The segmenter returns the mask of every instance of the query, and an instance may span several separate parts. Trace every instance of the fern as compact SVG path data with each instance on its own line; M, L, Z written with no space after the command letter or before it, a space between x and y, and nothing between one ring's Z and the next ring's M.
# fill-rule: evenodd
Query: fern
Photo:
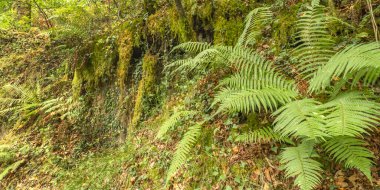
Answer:
M221 66L225 66L227 62L226 60L227 58L221 50L225 50L224 49L216 46L217 47L211 47L202 51L192 58L183 59L175 61L171 63L165 67L165 71L170 69L175 68L172 72L173 74L182 72L183 73L189 73L195 71L200 71L204 70L210 66L212 67L210 68L220 68Z
M365 143L364 141L352 137L341 136L335 137L326 142L324 145L325 150L338 162L343 162L347 168L355 168L363 172L368 179L372 179L371 175L371 171L370 169L373 163L372 160L374 156L371 151L370 151L364 147Z
M201 133L202 126L198 124L191 126L185 134L177 146L170 166L168 171L166 180L166 184L168 184L170 180L175 174L182 165L187 161L189 154L191 150L195 145Z
M272 111L276 109L280 106L294 99L297 95L295 88L294 81L287 80L279 74L273 69L272 62L266 60L258 54L243 47L234 47L230 53L230 58L231 66L236 66L238 70L235 74L222 80L219 86L223 86L216 96L213 105L220 103L218 112L222 111L233 112L244 112L246 113L258 110Z
M274 131L278 132L284 136L301 137L309 139L315 139L328 137L324 116L319 112L321 112L320 105L321 103L312 99L304 99L291 102L287 104L272 114L277 117L274 123Z
M380 44L376 42L372 43L353 45L347 47L333 56L328 62L325 66L321 67L317 72L315 76L310 82L310 86L309 90L312 92L318 92L319 90L323 90L330 85L330 81L336 78L341 78L346 81L352 76L356 75L356 83L361 78L365 79L365 83L368 84L375 82L379 78L380 74Z
M171 50L171 53L175 52L173 51L183 50L188 53L194 53L196 54L201 52L212 47L209 43L203 42L186 42L179 45L178 45Z
M265 25L269 24L272 19L273 15L273 14L270 10L269 11L270 7L261 7L255 9L248 14L245 20L245 27L242 33L239 38L238 43L237 41L237 46L242 46L253 45L256 41L257 36L258 36L262 33L262 29Z
M247 132L240 135L236 138L236 141L240 142L251 143L262 143L274 141L275 142L285 142L291 144L293 144L292 140L286 137L284 137L277 133L273 131L274 130L270 127L263 127L263 128L252 130L254 131Z
M346 136L357 137L364 133L368 133L368 131L375 127L378 122L380 118L380 104L372 101L367 100L367 97L358 92L351 92L349 93L345 93L340 95L331 101L325 104L321 107L327 115L325 119L328 131L331 136Z
M305 79L309 79L313 76L315 71L320 67L326 64L329 59L333 54L333 49L334 42L331 38L331 35L328 33L327 28L328 21L326 16L324 12L324 7L320 6L318 2L313 2L313 6L307 7L306 11L302 12L300 17L296 24L297 29L296 38L299 39L296 43L297 47L293 51L292 53L295 59L299 61L299 64L297 64L298 69L304 77Z
M225 111L230 112L242 112L246 113L263 110L268 111L272 111L276 109L281 105L289 102L297 96L296 92L290 91L285 91L280 89L270 88L265 88L258 90L253 89L243 90L234 90L229 88L225 88L220 90L216 96L212 105L213 106L220 103L217 113Z
M297 147L290 147L284 149L280 156L281 160L280 159L281 164L284 164L286 175L288 177L295 177L294 183L299 186L303 190L310 190L316 187L320 183L321 173L323 171L320 163L313 159L319 157L314 152L313 148L312 143L305 142Z
M179 111L175 113L163 123L159 129L159 130L156 136L157 139L161 139L165 134L179 122L181 118L186 117L192 115L193 115L197 112L193 111Z

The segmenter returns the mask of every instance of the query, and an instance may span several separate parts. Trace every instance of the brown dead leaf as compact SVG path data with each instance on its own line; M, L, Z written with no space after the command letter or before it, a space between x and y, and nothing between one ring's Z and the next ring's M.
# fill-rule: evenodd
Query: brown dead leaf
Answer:
M264 172L265 177L269 182L273 182L272 181L269 169L265 169Z

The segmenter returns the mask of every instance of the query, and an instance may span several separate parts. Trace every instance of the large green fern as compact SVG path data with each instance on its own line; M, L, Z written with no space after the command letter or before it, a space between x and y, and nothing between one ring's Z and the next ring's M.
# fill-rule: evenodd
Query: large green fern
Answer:
M245 20L245 27L242 34L241 34L237 43L237 46L243 46L252 45L256 43L256 40L257 36L261 35L262 31L261 31L264 27L264 26L269 24L272 20L273 14L269 9L271 8L269 7L259 7L250 12L247 16Z
M328 137L329 135L327 132L326 123L324 117L321 113L320 105L321 103L312 99L304 99L291 102L287 104L274 113L273 115L276 116L274 131L278 132L284 136L309 139L316 139Z

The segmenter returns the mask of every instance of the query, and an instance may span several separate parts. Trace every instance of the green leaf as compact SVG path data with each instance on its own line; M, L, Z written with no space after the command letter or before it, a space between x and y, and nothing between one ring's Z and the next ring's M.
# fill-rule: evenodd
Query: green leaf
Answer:
M285 148L283 152L281 153L280 158L281 158L280 162L285 165L285 172L287 177L295 177L295 184L299 186L301 190L310 190L316 187L320 182L322 170L320 163L313 159L314 158L318 157L313 151L313 145L309 143L303 143L297 147L293 147Z

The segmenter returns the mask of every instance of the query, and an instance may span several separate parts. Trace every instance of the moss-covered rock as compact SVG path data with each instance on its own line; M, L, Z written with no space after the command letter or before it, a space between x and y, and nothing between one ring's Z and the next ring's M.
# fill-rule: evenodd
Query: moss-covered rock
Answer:
M127 79L127 75L129 70L130 64L132 58L133 50L133 38L132 34L129 30L125 30L120 36L118 42L118 46L119 60L117 68L117 78L119 87L121 92L125 92L125 82Z
M214 43L218 44L222 44L231 45L235 44L242 31L244 28L244 21L245 17L253 8L255 4L253 0L244 0L246 1L240 0L221 0L214 2L216 3L214 27Z
M131 126L129 127L135 127L138 123L140 120L143 113L144 101L145 98L149 95L153 93L154 93L154 85L156 81L156 71L155 69L157 64L158 58L150 53L146 53L143 59L142 71L143 69L142 79L140 80L137 92L132 120Z

